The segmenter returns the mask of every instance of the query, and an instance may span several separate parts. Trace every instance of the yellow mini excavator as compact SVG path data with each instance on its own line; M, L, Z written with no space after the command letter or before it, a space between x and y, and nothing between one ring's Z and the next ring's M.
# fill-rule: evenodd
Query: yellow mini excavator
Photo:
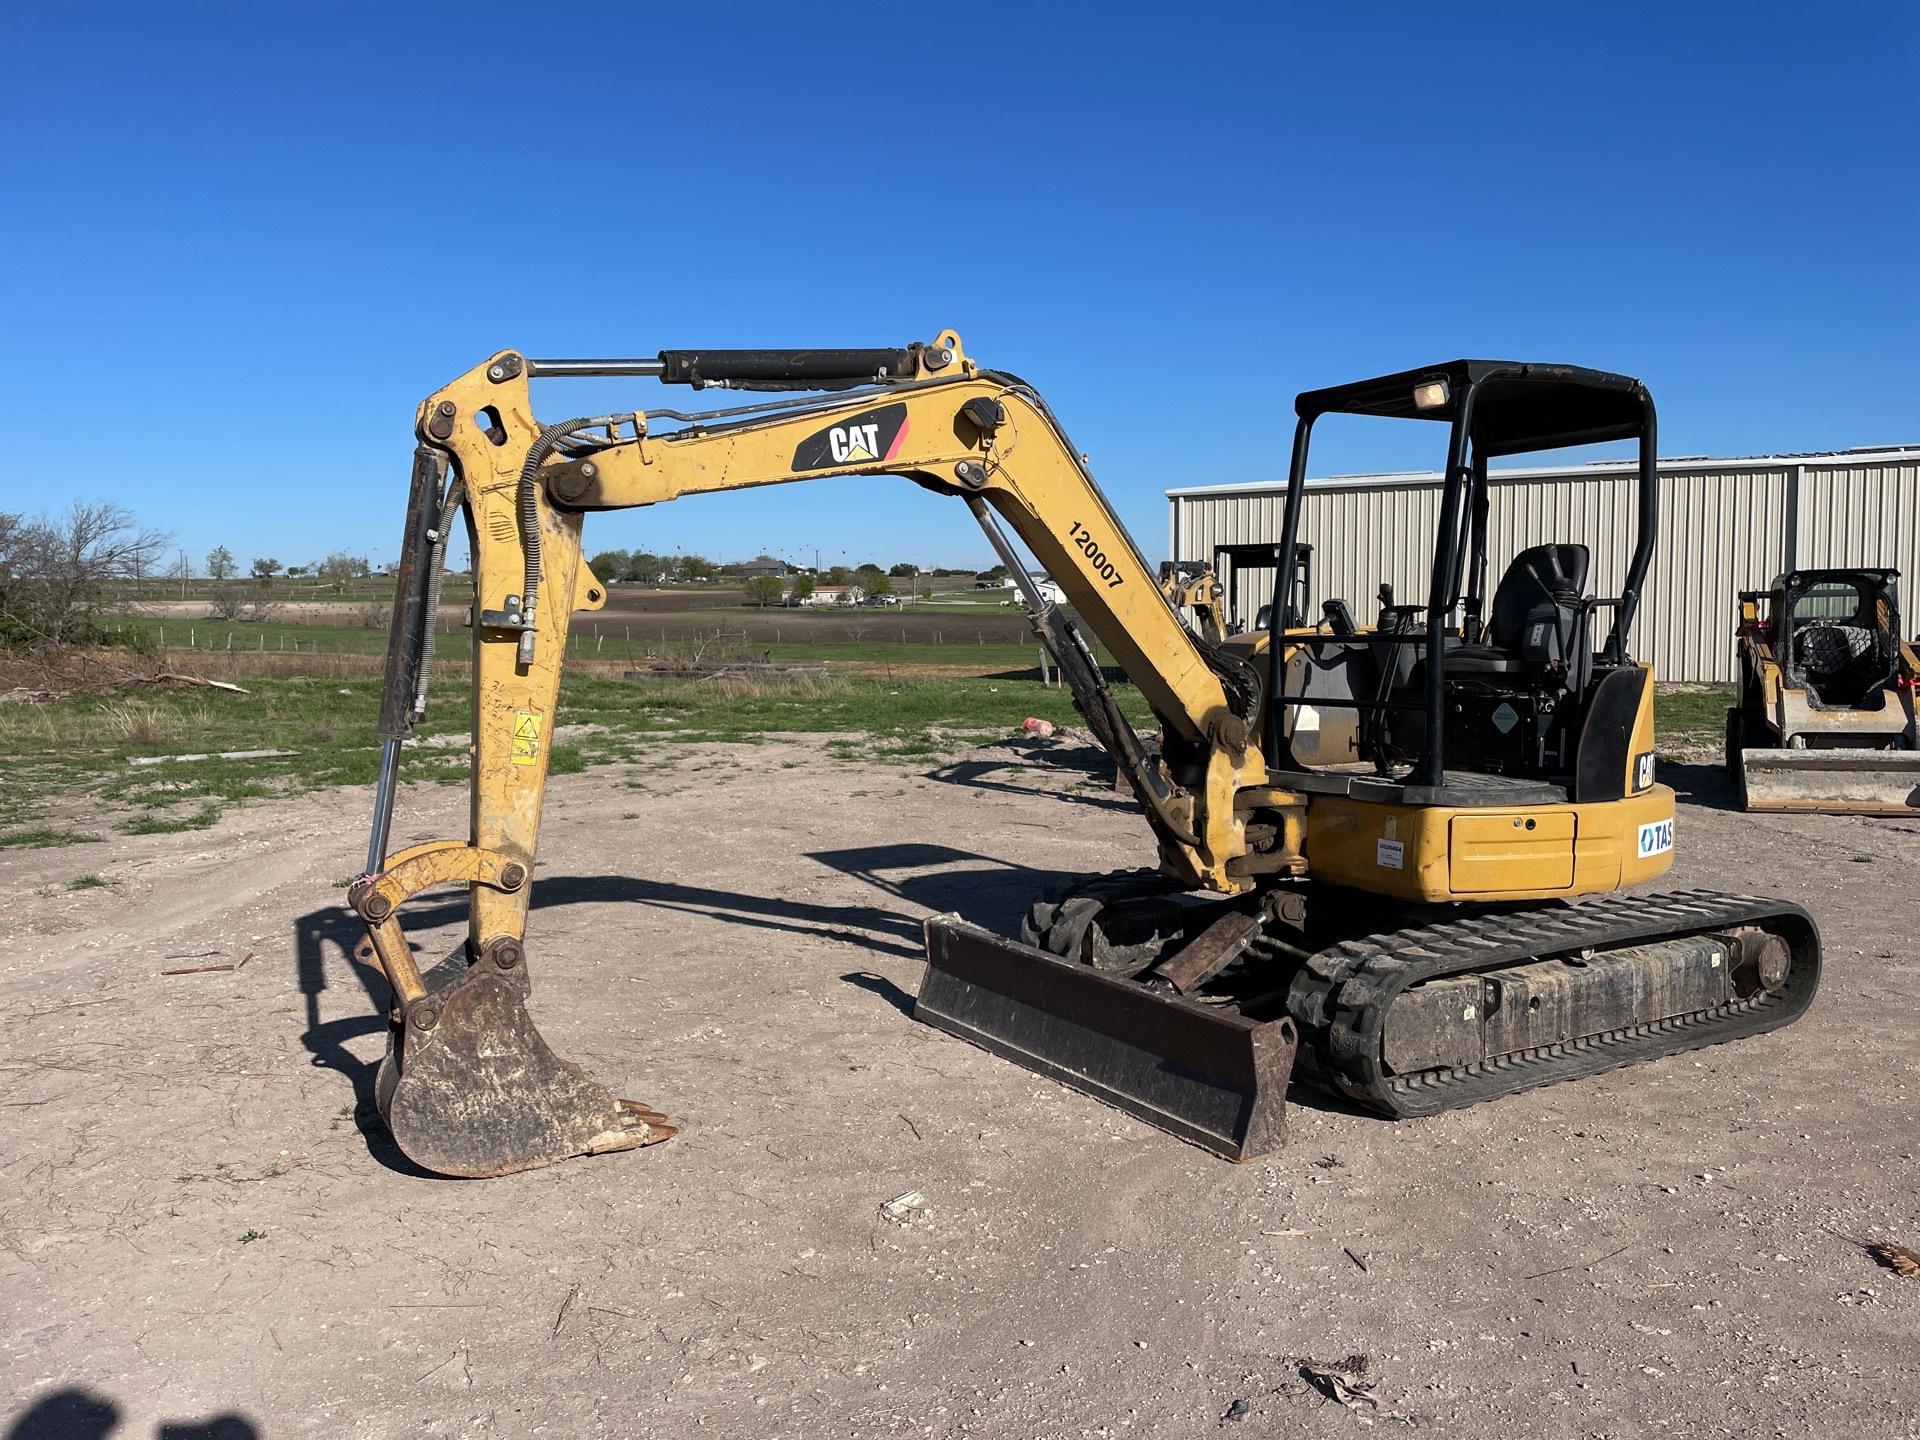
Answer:
M1019 379L977 367L953 332L899 350L671 351L636 360L542 360L502 351L422 403L380 721L384 745L366 872L348 892L394 995L376 1101L401 1149L430 1171L482 1177L650 1143L674 1133L662 1113L622 1099L552 1052L529 1018L525 925L569 616L602 606L606 591L580 557L584 515L694 494L830 476L898 475L967 505L1014 578L1094 737L1109 753L1159 843L1159 871L1096 877L1036 903L1017 941L946 916L931 918L916 1016L1238 1160L1279 1147L1291 1069L1389 1115L1417 1115L1781 1026L1806 1009L1818 980L1819 938L1807 913L1781 901L1703 892L1622 896L1671 864L1674 795L1654 780L1650 675L1626 646L1654 543L1654 405L1637 380L1569 367L1462 361L1300 396L1284 534L1233 562L1275 575L1263 630L1229 637L1205 577L1170 578L1170 591L1210 605L1215 624L1191 626L1161 587L1039 394ZM1344 599L1307 626L1301 521L1309 432L1330 411L1443 422L1451 444L1427 604L1384 603L1376 625L1357 626ZM1520 553L1488 596L1488 457L1602 440L1639 440L1639 538L1616 597L1591 596L1583 546L1544 544ZM475 564L472 833L387 853L401 748L425 708L441 567L451 527L464 520ZM757 402L697 413L629 411L543 424L533 416L530 379L651 376L665 383L760 392ZM399 923L408 898L450 881L471 887L470 925L458 979L430 991ZM1117 705L1085 632L1106 646L1154 712L1159 733L1140 737ZM1001 523L1006 522L1060 587L1073 613L1047 601Z

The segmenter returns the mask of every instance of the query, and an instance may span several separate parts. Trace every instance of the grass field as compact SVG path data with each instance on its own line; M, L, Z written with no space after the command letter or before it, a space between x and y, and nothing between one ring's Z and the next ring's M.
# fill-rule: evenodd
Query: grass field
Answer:
M140 684L4 709L15 758L9 785L0 791L0 848L84 843L93 831L45 821L55 798L82 794L101 803L92 827L144 833L205 828L231 804L323 786L372 783L380 749L374 730L385 632L356 625L229 625L140 620L171 641L193 635L194 648L171 645L156 656L163 671L237 680L248 693L193 686ZM1062 724L1079 723L1066 690L1039 684L1034 644L936 644L882 639L890 614L854 622L863 636L821 640L818 626L803 626L804 643L780 640L790 622L776 614L735 611L714 629L745 632L710 653L829 666L824 678L703 681L623 680L620 671L653 658L690 659L706 631L676 629L686 615L665 616L665 638L650 645L612 634L582 627L569 649L579 661L563 684L551 765L556 774L638 757L654 746L694 740L752 743L771 732L830 733L863 739L837 742L840 750L909 760L936 752L942 734L1003 734L1031 714ZM466 780L470 635L463 627L440 636L433 704L406 753L403 778L456 785ZM1725 687L1684 687L1657 696L1656 723L1662 750L1717 746L1730 693ZM1136 690L1118 681L1115 695L1143 732L1155 724ZM292 753L223 760L219 752L265 750ZM714 626L712 611L696 613L695 625Z
M907 625L886 611L874 618L800 617L743 608L578 621L568 642L570 658L641 662L658 657L686 658L702 652L798 662L840 661L861 664L926 663L1000 669L1037 663L1038 647L1028 636L1025 622L997 614L960 626L935 623L932 612L920 612ZM269 621L259 624L135 617L119 623L151 646L173 652L269 655L381 655L387 648L387 630L349 623L324 624ZM442 625L435 639L439 655L471 658L472 634L464 625Z
M380 688L376 667L364 661L356 674L243 677L244 694L214 688L142 687L7 708L6 717L16 749L12 782L0 796L0 847L76 843L83 833L39 823L55 796L81 794L101 802L97 824L135 833L203 828L227 805L324 786L373 782L380 750L374 729ZM575 672L563 684L551 764L556 774L638 757L654 746L695 741L754 743L768 731L854 735L859 753L907 758L934 753L936 731L1002 735L1032 714L1063 724L1078 722L1067 691L1018 675L888 677L874 674L744 682L634 681ZM464 661L441 661L427 718L406 751L403 779L464 784L468 773L469 677ZM1138 725L1152 724L1136 690L1121 683L1115 693ZM224 760L219 752L281 750L291 753ZM140 759L203 756L136 765Z

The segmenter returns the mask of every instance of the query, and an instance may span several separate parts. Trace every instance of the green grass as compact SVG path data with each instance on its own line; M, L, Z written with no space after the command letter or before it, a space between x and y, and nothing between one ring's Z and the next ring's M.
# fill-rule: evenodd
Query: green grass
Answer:
M607 728L578 742L589 764L639 737L755 743L769 732L857 734L891 742L900 753L936 754L931 731L1009 731L1030 714L1062 724L1081 724L1066 688L1041 686L1036 680L963 677L880 678L869 674L798 682L744 682L739 684L573 679L563 686L560 723L591 723ZM1139 727L1153 725L1145 705L1131 685L1115 684L1116 699Z
M117 827L127 834L165 834L207 828L231 805L323 787L372 784L379 760L377 675L351 677L243 678L247 694L208 689L138 688L20 708L13 718L17 752L1 819L0 846L34 847L86 843L97 837L34 824L54 796L80 794L131 813ZM1030 663L1008 676L887 676L872 672L815 679L706 682L604 679L573 672L563 683L556 724L591 728L555 743L549 759L553 774L576 774L592 766L671 754L676 741L760 745L771 732L856 736L833 751L841 757L924 764L944 751L935 732L1008 733L1030 714L1064 724L1081 724L1065 688L1039 685ZM468 780L469 688L467 666L452 660L439 667L427 717L403 752L402 780L462 785ZM1154 723L1136 690L1116 681L1116 698L1143 731ZM219 760L216 752L272 749L296 752L247 760ZM211 753L210 759L133 766L130 759ZM913 646L920 657L940 647Z
M71 891L81 891L105 887L106 883L100 876L92 874L80 876L69 882L67 889Z
M221 812L218 806L207 805L193 815L182 817L171 817L153 813L137 815L123 822L119 828L125 833L133 835L163 834L210 828L220 817Z
M98 843L101 837L46 827L0 834L0 848L52 848L87 843Z
M264 623L138 618L119 621L122 630L143 632L156 646L164 642L168 655L213 652L288 654L333 654L384 655L389 635L385 627L370 628L351 623L332 625L268 621ZM463 628L436 637L436 652L452 657L470 657L471 633Z
M1655 732L1660 743L1689 742L1696 743L1721 742L1725 732L1725 712L1735 701L1733 686L1713 686L1666 693L1655 692Z
M958 630L941 644L886 639L886 620L874 624L868 638L819 641L812 643L774 642L774 625L748 612L725 621L730 628L744 622L750 659L779 663L965 667L982 671L1036 669L1038 644L974 643L970 626L963 641ZM123 622L124 630L144 632L157 646L164 630L166 664L175 669L192 669L195 654L218 653L235 655L385 655L387 632L348 626L267 623L260 625L134 619ZM642 624L633 640L625 639L617 623L596 636L587 628L569 638L568 657L643 667L659 661L658 628ZM471 660L471 634L462 629L436 637L436 655L447 660ZM674 660L692 661L696 649L683 635L670 638L667 648ZM707 659L739 658L737 645L728 654L714 651Z

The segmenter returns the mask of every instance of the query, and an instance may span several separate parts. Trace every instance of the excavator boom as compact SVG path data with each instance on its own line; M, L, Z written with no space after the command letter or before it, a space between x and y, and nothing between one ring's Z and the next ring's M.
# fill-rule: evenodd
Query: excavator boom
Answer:
M930 344L898 350L666 352L647 360L540 360L502 351L423 402L381 719L385 747L366 873L349 893L396 995L380 1102L400 1146L426 1167L463 1175L501 1174L577 1154L643 1145L671 1133L657 1112L616 1098L550 1052L524 1009L529 986L524 937L541 806L571 615L604 606L606 589L581 558L581 525L586 513L656 504L690 494L845 475L897 475L965 502L1015 576L1091 730L1108 749L1158 837L1164 869L1185 888L1229 895L1248 889L1249 837L1299 833L1298 797L1266 790L1264 760L1253 734L1261 677L1189 631L1039 395L1017 378L978 369L950 331ZM450 526L464 516L474 558L473 813L471 837L387 855L400 748L424 709L438 576ZM813 392L702 414L632 411L542 425L533 418L531 378L646 375L705 388ZM447 991L429 995L399 926L399 905L427 886L452 880L472 886L466 974ZM1031 1025L1002 1006L1000 1029L964 1002L989 981L951 981L944 1009L931 986L920 1017L993 1045L1020 1046ZM1095 640L1116 658L1161 722L1158 754L1135 734L1093 657ZM1062 588L1080 621L1045 601L1004 530L1004 520ZM1121 1091L1157 1061L1110 1065L1100 1086ZM1096 1032L1110 1009L1097 994L1086 1006ZM1084 971L1090 995L1103 978Z

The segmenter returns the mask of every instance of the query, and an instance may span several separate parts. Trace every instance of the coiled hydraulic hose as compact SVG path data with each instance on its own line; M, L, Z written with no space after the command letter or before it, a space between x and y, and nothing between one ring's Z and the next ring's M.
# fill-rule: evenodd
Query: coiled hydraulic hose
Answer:
M522 602L522 629L517 651L517 664L530 665L535 655L537 606L541 567L541 541L536 486L537 472L559 441L572 434L596 427L616 427L632 417L624 415L573 418L544 428L529 449L521 471L518 498L525 562Z

